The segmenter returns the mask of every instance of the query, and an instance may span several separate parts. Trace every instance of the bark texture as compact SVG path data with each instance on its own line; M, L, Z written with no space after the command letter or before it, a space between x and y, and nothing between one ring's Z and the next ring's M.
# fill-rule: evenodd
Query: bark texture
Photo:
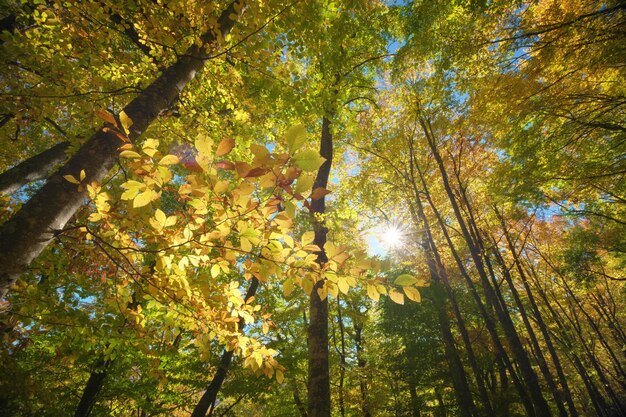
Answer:
M308 338L308 417L330 417L331 411L329 361L328 314L328 301L326 297L323 301L319 296L317 290L324 285L324 281L320 280L315 284L310 296ZM322 187L327 187L333 155L333 140L330 128L331 124L330 116L325 116L322 121L322 129L320 149L320 155L326 159L318 171L313 188ZM329 260L323 248L327 240L328 230L323 221L316 221L314 216L314 230L315 234L314 243L322 249L318 254L317 262L321 265ZM311 207L312 215L325 213L325 196L312 202Z
M23 161L17 165L0 174L0 194L10 194L14 192L22 186L36 180L47 178L57 166L67 159L66 151L71 143L64 141L30 158Z
M74 413L74 417L87 417L90 415L98 395L104 384L107 374L107 369L110 364L110 360L99 359L94 369L91 373L84 390L79 403Z
M68 174L78 178L82 169L87 174L84 183L102 180L112 167L118 155L118 148L124 143L113 131L117 128L106 122L69 160L63 167L50 177L48 181L0 230L0 298L4 297L12 285L27 268L31 261L37 257L83 203L86 192L77 192L77 186L66 181L63 176ZM223 12L218 20L219 28L206 33L202 37L203 47L193 45L171 66L122 110L133 121L128 136L131 141L135 141L163 111L169 108L183 89L203 67L210 57L206 52L219 48L221 39L230 32L235 23L238 8L234 1Z

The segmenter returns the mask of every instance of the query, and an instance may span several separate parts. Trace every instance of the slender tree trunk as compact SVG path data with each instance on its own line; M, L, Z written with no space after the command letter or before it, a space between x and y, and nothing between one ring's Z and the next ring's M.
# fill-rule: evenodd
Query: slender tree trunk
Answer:
M222 354L217 370L211 381L207 386L206 390L192 412L191 417L205 417L210 408L213 409L219 390L220 390L225 379L233 357L233 351L225 351ZM246 302L255 295L258 288L259 282L256 278L252 278L244 299ZM240 332L245 327L245 321L241 318L239 321Z
M17 165L0 174L0 194L10 194L14 192L22 186L33 181L47 178L52 172L55 167L67 159L65 151L69 148L70 143L66 141L57 144L41 153L23 161Z
M339 353L340 357L339 382L339 400L340 416L345 417L344 383L345 379L345 373L347 365L346 358L345 331L343 322L342 311L339 296L337 299L337 304L338 322L340 333L340 349Z
M420 404L419 398L416 392L416 388L417 388L416 384L412 381L409 381L409 388L411 403L411 417L421 417Z
M31 261L37 257L83 203L86 191L79 192L76 185L64 180L63 175L72 175L78 179L82 170L86 173L83 183L99 182L106 176L118 156L118 149L124 142L113 132L120 128L106 122L69 160L61 169L51 176L47 183L0 229L0 298L4 297L12 285L27 268ZM214 50L220 47L220 41L229 33L242 9L233 2L224 11L218 19L219 28L217 32L211 31L204 34L201 38L203 46L193 45L169 68L122 110L132 123L128 137L133 143L164 110L168 109L185 87L205 65L209 58L206 50Z
M500 265L501 272L505 279L508 285L525 327L533 348L535 356L553 397L559 411L560 417L567 417L568 414L565 408L563 400L552 375L548 367L541 347L538 340L534 329L531 324L525 307L516 288L511 275L504 260L499 252L497 247L494 247L493 252L495 258Z
M538 417L551 417L551 411L544 397L540 386L527 354L523 347L513 323L507 311L498 307L499 303L496 292L490 283L485 270L485 266L481 254L481 249L471 236L465 220L462 215L451 187L443 161L438 151L430 124L421 116L420 121L429 146L439 169L445 190L469 250L482 284L486 299L495 306L496 313L501 324L508 342L522 374Z
M91 373L83 392L79 403L74 413L74 417L88 417L90 414L96 402L97 397L104 384L107 374L107 370L110 364L110 360L105 360L101 358L97 361L95 366Z
M499 354L499 357L509 372L514 385L519 395L528 416L535 416L533 405L503 345L498 334L495 322L485 306L464 264L455 248L444 221L433 201L430 195L426 180L418 165L416 165L424 195L430 206L436 218L447 244L449 249L462 276L466 282L478 308L484 320L492 341Z
M428 268L432 280L442 286L451 302L458 326L467 351L470 364L475 375L481 399L487 413L492 415L492 409L471 345L467 331L442 261L436 244L431 232L430 224L425 214L421 197L417 188L415 172L416 164L412 139L408 141L410 155L409 170L411 186L414 196L417 212L409 205L416 227L421 223L424 235L422 245L426 254ZM434 305L437 310L441 330L455 391L462 415L477 415L470 388L456 347L450 329L449 319L445 310L445 301L439 302L436 296Z
M298 391L298 388L294 385L292 392L294 400L294 404L295 403L299 413L300 417L308 417L307 415L307 411L305 405L303 404Z
M310 296L308 338L308 417L330 417L331 409L329 356L328 321L328 298L321 299L317 290L323 287L325 281L320 279L314 286ZM326 114L322 120L322 128L320 146L320 155L326 159L319 169L314 184L313 188L322 187L327 188L333 156L333 139L331 129L331 122L332 114ZM325 197L312 201L311 208L315 236L314 242L321 250L318 254L317 261L320 266L329 261L323 248L327 240L328 230L323 220L316 219L315 214L324 214L326 210Z
M361 398L361 408L363 417L371 417L368 394L367 379L365 375L366 360L363 356L363 340L362 335L363 325L355 322L354 327L355 334L354 337L358 370L359 387Z
M507 245L513 259L516 269L524 287L534 317L545 342L561 386L562 387L564 399L568 407L569 412L572 417L577 417L578 413L574 404L572 394L559 357L553 344L552 339L535 300L534 296L523 267L505 223L504 219L496 207L495 209L496 214L500 222Z

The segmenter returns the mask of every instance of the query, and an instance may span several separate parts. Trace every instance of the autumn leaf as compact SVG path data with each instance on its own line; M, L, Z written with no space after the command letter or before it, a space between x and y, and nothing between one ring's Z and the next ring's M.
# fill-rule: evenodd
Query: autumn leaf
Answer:
M225 138L219 143L215 152L216 156L222 156L226 155L231 152L235 145L235 140L231 138Z

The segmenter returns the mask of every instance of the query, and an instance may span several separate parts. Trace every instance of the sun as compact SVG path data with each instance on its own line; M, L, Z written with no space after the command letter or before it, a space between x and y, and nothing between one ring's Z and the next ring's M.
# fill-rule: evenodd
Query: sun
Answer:
M382 229L380 237L381 242L386 248L391 249L399 247L403 244L403 233L399 227L395 225L388 225Z

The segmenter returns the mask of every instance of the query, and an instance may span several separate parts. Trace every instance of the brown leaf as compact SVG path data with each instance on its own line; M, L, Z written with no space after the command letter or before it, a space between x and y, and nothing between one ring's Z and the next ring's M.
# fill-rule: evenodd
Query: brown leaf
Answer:
M118 137L118 138L124 142L130 143L130 141L128 137L124 134L116 129L112 128L105 127L101 130L105 133L111 133Z
M312 200L317 200L332 192L322 187L316 187L318 188L314 189L310 196Z
M263 175L269 171L269 169L261 167L257 167L252 169L243 177L247 178L254 177L258 177Z
M215 167L219 169L228 170L234 170L235 168L235 164L229 161L223 160L215 163L214 164Z
M103 109L96 109L95 113L96 113L97 118L98 117L104 121L111 124L116 125L117 123L115 119L114 115Z
M227 154L234 148L235 144L235 140L231 138L224 138L219 144L216 150L216 155L219 156L223 156Z
M250 172L251 168L251 167L248 163L244 162L236 162L235 164L235 168L237 172L237 173L240 177L245 178L248 173Z

